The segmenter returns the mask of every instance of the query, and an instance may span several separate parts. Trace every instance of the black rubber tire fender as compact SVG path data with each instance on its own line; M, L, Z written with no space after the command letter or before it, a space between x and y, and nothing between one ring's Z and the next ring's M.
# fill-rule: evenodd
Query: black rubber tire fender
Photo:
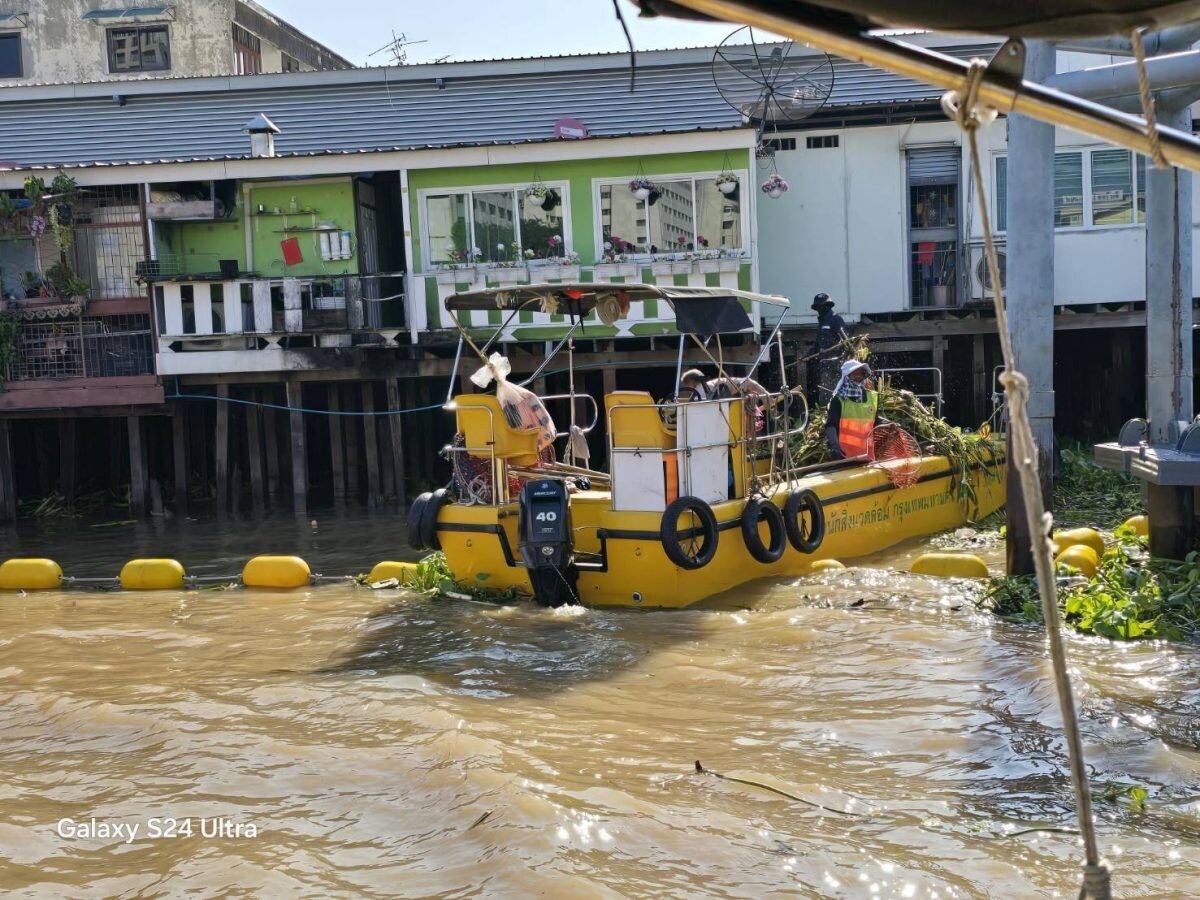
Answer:
M428 545L423 541L421 524L428 504L432 497L432 492L423 492L412 503L407 514L407 538L410 548L416 551L423 551L429 549Z
M433 492L425 506L419 527L421 539L426 549L435 550L442 550L437 532L437 520L441 507L450 500L448 489L442 488Z
M790 494L786 502L783 516L789 541L798 552L812 554L821 546L825 533L825 519L820 498L811 489L801 489ZM800 515L807 509L813 526L806 534L802 528Z
M716 556L719 536L719 529L716 517L710 506L701 499L690 496L682 496L673 501L664 511L660 528L660 539L667 556L678 567L690 570L701 569ZM679 528L680 519L684 513L691 513L696 516L703 539L699 551L695 557L688 556L679 543L683 538Z
M748 500L741 516L741 528L744 542L750 554L760 563L767 564L777 562L783 555L787 546L787 539L783 512L769 499L755 497ZM759 524L764 521L768 524L769 542L764 545L759 530Z

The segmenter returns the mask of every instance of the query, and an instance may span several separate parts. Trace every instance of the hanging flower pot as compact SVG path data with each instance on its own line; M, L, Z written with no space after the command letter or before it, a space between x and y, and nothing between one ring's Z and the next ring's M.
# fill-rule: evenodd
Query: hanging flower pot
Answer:
M541 208L544 204L546 199L546 194L536 194L531 192L528 196L528 200L533 206Z
M658 193L656 185L650 179L643 175L639 175L629 182L629 189L636 199L644 201L648 200L654 195Z
M790 189L788 182L778 173L774 173L761 184L761 190L773 199L777 199Z
M737 176L729 172L725 172L716 178L716 185L718 190L725 195L730 195L738 189L739 184L739 180Z

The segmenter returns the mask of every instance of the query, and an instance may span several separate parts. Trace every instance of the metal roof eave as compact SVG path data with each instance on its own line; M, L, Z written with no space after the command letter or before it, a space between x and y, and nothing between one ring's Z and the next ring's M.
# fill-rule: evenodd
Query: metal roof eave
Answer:
M574 146L585 144L592 146L606 141L678 136L743 132L752 135L755 129L746 126L724 127L701 127L691 129L650 132L630 132L589 137L585 140L570 140L554 137L451 143L434 143L406 146L387 146L357 149L329 149L306 151L278 152L272 157L254 157L251 153L184 157L169 157L134 160L101 160L85 162L49 162L9 166L0 161L0 175L17 172L54 170L113 169L159 165L182 165L208 163L283 160L405 153L494 147L498 148L532 145L560 144ZM750 149L751 144L746 144L745 149Z

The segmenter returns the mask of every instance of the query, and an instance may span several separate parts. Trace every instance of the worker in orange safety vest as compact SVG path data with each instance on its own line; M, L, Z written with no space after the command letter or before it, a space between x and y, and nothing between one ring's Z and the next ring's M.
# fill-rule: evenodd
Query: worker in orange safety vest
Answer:
M834 459L841 459L868 456L869 440L871 432L878 422L879 398L868 379L872 373L868 364L855 360L848 360L842 364L841 374L828 409L825 436Z

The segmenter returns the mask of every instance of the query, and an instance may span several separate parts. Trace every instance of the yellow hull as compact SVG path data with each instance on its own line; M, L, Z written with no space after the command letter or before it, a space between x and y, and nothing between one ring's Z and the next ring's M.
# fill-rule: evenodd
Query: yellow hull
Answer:
M811 475L778 488L772 499L781 509L792 490L811 489L822 499L826 524L825 538L814 554L803 554L789 545L777 563L761 564L747 551L739 525L746 499L728 501L712 507L720 526L717 553L707 565L695 570L682 569L669 560L659 538L661 513L612 511L609 492L589 491L571 495L571 512L577 550L604 554L606 571L579 571L578 596L586 605L681 608L758 578L798 576L808 573L813 563L821 559L847 560L877 552L906 539L940 532L988 515L1003 505L1005 497L1004 462L970 473L976 501L971 505L960 500L949 462L943 457L924 457L919 482L911 488L893 488L882 467L867 466ZM438 515L438 538L455 579L465 586L499 591L513 589L533 594L526 570L514 564L517 553L517 504L502 507L449 504Z

